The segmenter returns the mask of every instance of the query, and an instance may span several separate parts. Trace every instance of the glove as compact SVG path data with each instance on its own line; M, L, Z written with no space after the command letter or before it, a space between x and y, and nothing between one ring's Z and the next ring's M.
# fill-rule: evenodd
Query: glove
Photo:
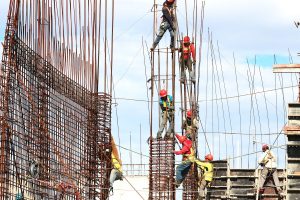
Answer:
M193 60L193 65L197 64L196 63L196 60Z
M174 154L179 155L180 155L180 152L178 151L174 151Z

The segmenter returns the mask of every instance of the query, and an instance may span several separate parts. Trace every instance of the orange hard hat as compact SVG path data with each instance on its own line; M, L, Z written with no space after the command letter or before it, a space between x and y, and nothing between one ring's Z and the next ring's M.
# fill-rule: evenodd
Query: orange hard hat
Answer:
M190 43L190 39L189 36L185 36L183 40L183 43Z
M263 144L262 147L262 151L265 152L268 148L269 150L269 146L267 144Z
M188 118L191 118L192 116L192 111L190 110L188 110L186 114Z
M167 0L168 3L174 3L175 0Z
M205 160L207 160L212 161L213 159L213 155L212 154L208 154L205 156Z
M167 91L165 89L161 89L163 90L160 90L160 97L164 97L167 96Z

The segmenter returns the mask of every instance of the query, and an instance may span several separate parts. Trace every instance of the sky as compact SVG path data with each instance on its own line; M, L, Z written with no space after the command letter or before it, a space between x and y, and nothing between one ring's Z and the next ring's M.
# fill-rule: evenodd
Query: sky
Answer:
M236 157L236 159L230 159L231 167L255 168L258 154L242 157L238 156L258 151L261 147L260 143L274 143L278 146L286 144L284 134L279 134L286 121L286 104L296 100L297 89L288 86L297 84L297 76L288 74L280 76L272 74L272 66L274 62L281 63L298 63L299 42L300 30L294 25L294 21L300 20L299 8L300 4L299 0L225 0L207 0L205 6L204 25L200 71L200 84L199 97L200 117L202 126L199 131L199 157L203 157L210 149L216 159L222 159ZM112 108L112 132L117 143L124 148L131 149L137 152L143 152L144 157L121 148L121 155L124 164L135 163L148 163L149 148L146 141L149 136L149 116L147 98L147 93L149 86L145 81L149 79L150 69L148 49L142 47L142 41L149 47L153 40L153 14L151 10L154 1L144 0L115 0L115 22L114 75L115 101ZM180 34L186 35L185 1L177 0L177 15ZM3 41L8 6L9 0L0 1L0 41ZM177 68L176 85L176 130L180 132L180 102L178 76L178 64ZM193 21L193 1L187 1L189 31L191 32ZM154 105L153 133L155 136L158 126L158 104ZM252 95L246 95L239 98L233 96L248 94L254 91L272 90L272 88L288 87L290 88ZM284 149L276 148L276 152L279 156L279 166L284 168ZM160 47L167 47L169 42L169 36L167 32L160 43ZM208 100L227 96L234 98L212 101ZM246 135L232 134L224 134L220 132L241 132ZM213 59L211 45L207 45L212 41L215 55ZM200 45L200 36L198 31L196 44ZM146 56L144 65L143 49ZM162 4L163 0L157 0L158 4ZM157 100L157 90L155 90L155 100ZM200 23L200 14L198 14L198 23ZM198 0L199 8L202 1ZM196 61L200 62L199 54ZM264 134L274 133L269 136ZM166 59L164 56L161 63ZM2 44L0 50L1 55L2 48ZM253 81L248 82L253 77ZM140 101L126 100L132 99ZM216 60L215 64L211 61Z

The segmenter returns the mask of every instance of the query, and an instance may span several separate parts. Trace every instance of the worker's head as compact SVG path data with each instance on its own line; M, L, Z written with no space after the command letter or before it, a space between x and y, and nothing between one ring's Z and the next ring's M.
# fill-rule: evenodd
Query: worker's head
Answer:
M269 149L269 146L267 144L263 144L262 147L262 151L264 152Z
M213 161L213 155L212 154L208 154L205 156L205 160L208 161Z
M189 36L185 36L183 39L183 44L186 46L190 45L190 40Z
M174 4L175 0L166 0L164 3L164 5L168 6L172 6Z
M188 118L191 118L192 116L192 110L188 110L186 114L187 119Z
M167 97L167 91L165 89L161 89L163 90L160 90L160 97L163 98Z

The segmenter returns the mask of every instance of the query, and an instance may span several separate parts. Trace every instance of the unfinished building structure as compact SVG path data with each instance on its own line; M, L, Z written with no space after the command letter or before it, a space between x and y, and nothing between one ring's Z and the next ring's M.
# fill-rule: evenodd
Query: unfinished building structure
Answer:
M108 195L109 170L111 166L111 94L111 86L112 64L108 67L100 62L100 34L104 33L105 39L107 41L107 18L105 18L105 28L101 30L101 15L105 12L107 17L108 5L106 1L102 7L101 2L83 1L52 1L48 0L36 1L21 0L17 1L11 0L10 2L3 49L0 86L1 96L0 107L1 111L0 176L0 199L106 199ZM103 75L99 79L99 72L103 68ZM106 59L106 49L104 54Z

